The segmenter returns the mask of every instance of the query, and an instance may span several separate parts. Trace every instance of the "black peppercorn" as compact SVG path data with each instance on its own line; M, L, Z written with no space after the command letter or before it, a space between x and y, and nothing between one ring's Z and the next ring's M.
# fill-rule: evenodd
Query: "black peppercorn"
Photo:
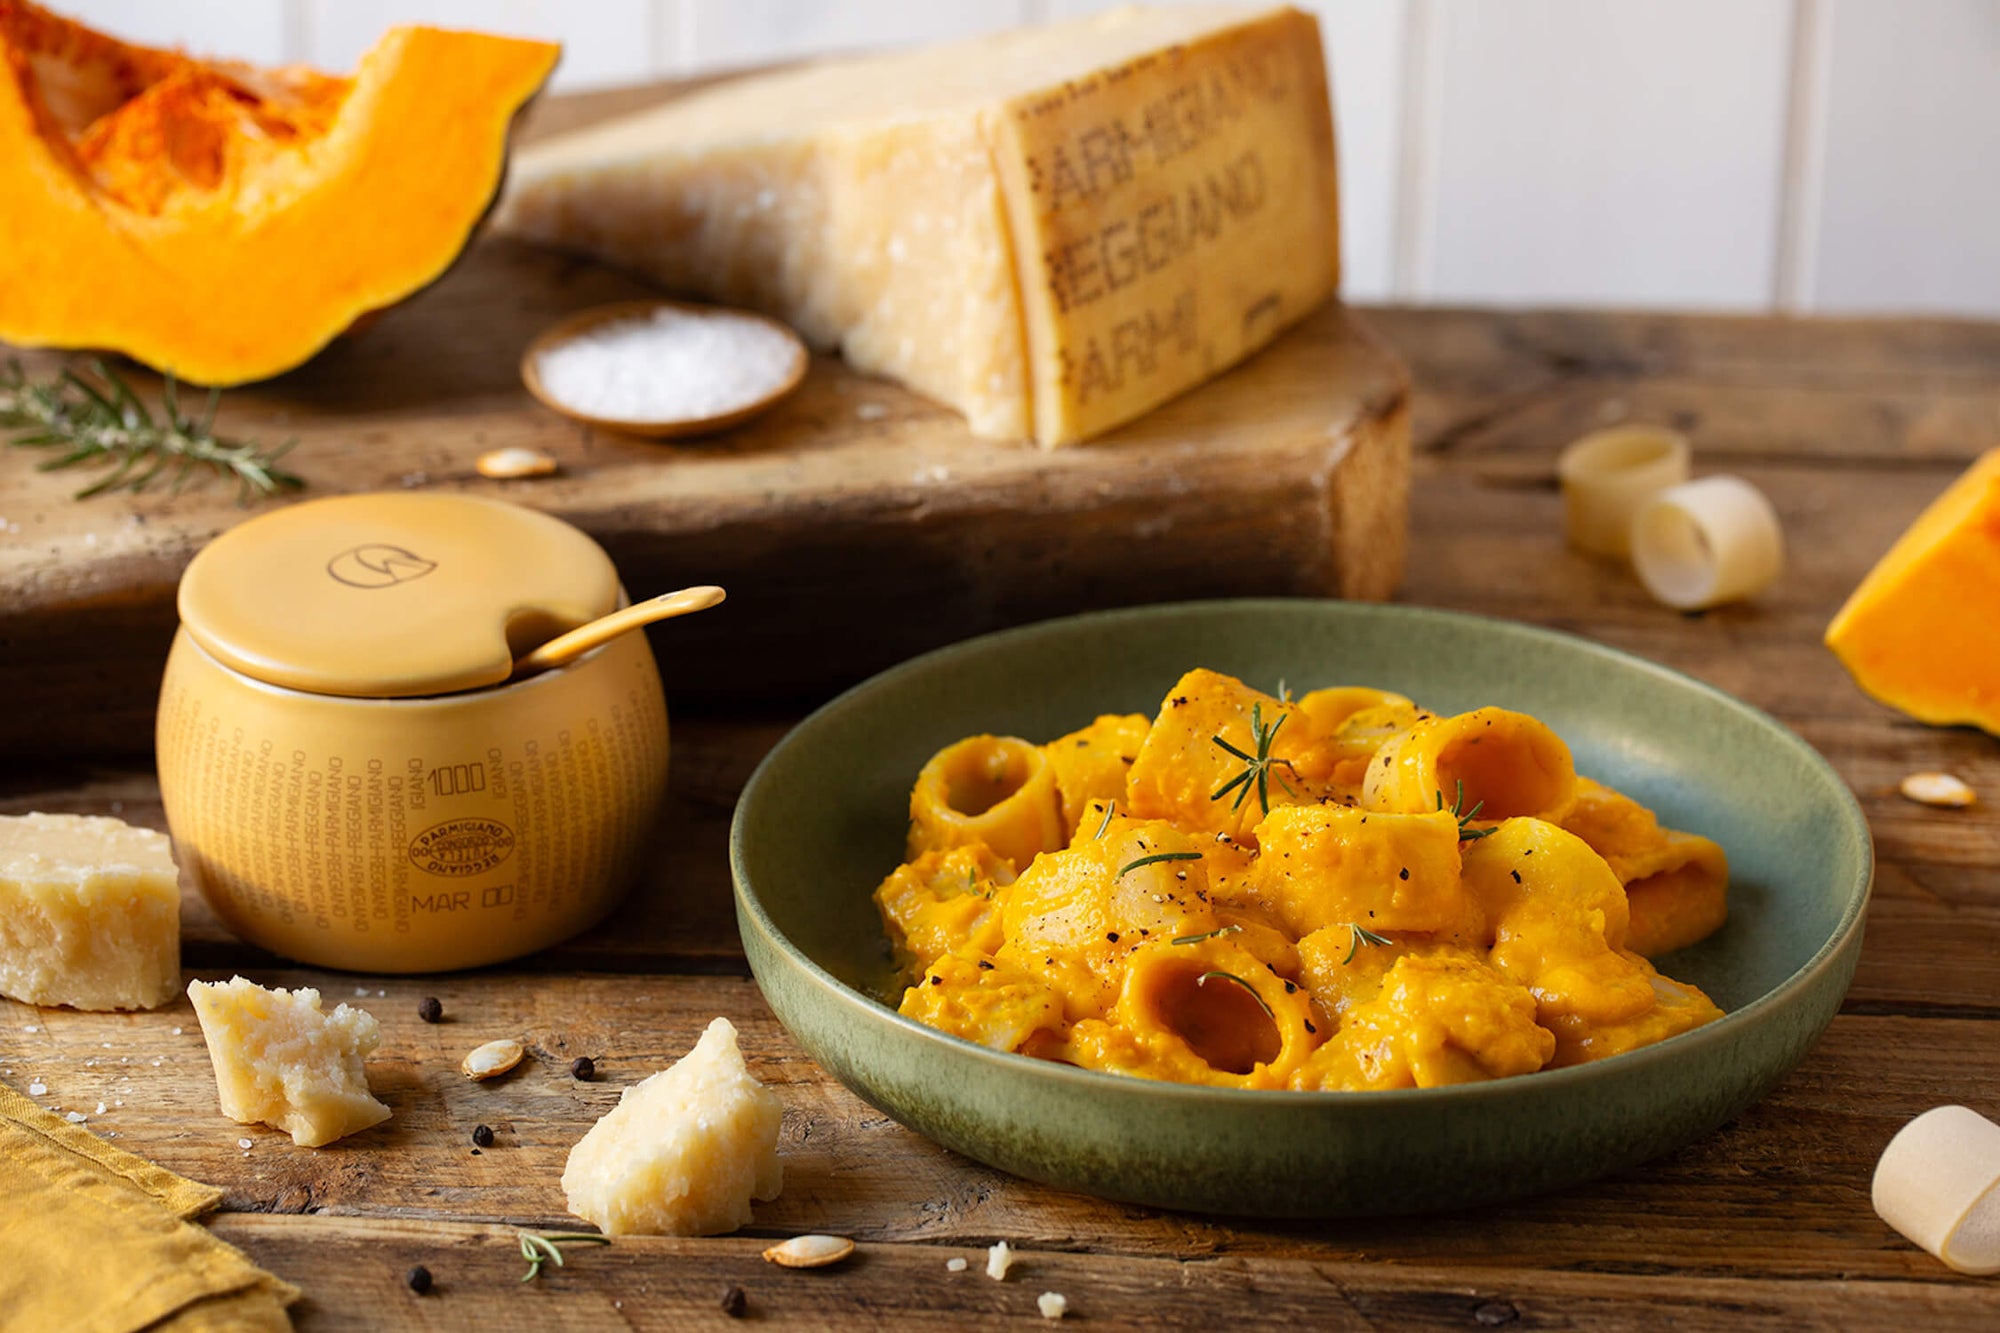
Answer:
M484 1124L480 1124L473 1129L472 1138L473 1142L480 1148L492 1147L495 1138L494 1132L490 1127Z
M432 1274L428 1268L420 1264L409 1269L406 1275L406 1284L411 1291L420 1295L430 1292L433 1284Z
M721 1296L720 1307L729 1318L742 1318L747 1311L747 1298L743 1288L739 1286L729 1286Z
M422 1021L432 1024L440 1022L443 1014L443 1009L440 1000L432 995L421 999L418 1008L418 1014Z
M570 1073L573 1078L580 1081L589 1081L593 1079L595 1074L594 1060L587 1056L581 1056L572 1061L570 1067Z

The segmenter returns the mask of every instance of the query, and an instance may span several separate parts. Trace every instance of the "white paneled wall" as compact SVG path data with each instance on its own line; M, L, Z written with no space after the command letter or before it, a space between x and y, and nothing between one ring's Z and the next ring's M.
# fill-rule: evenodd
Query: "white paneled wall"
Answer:
M1339 143L1347 294L1354 299L1489 304L1568 304L1819 311L1936 311L2000 317L2000 0L1301 0L1320 17L1332 68ZM78 0L45 0L121 35L264 61L299 60L344 69L392 22L421 21L558 38L567 46L556 87L573 90L840 50L947 39L1105 8L1116 0Z
M1639 0L1581 5L1569 0L1513 0L1504 4L1430 4L1416 169L1422 200L1411 236L1413 295L1454 303L1605 302L1628 305L1739 306L1761 304L1775 291L1792 7L1788 0Z

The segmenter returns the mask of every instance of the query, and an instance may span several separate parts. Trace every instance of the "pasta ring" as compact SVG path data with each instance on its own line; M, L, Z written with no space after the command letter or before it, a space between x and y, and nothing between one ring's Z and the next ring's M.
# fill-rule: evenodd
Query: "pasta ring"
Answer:
M1556 466L1565 501L1565 529L1570 545L1594 554L1622 558L1630 554L1633 519L1640 508L1656 494L1689 479L1690 445L1680 432L1658 427L1624 426L1590 433L1565 448Z

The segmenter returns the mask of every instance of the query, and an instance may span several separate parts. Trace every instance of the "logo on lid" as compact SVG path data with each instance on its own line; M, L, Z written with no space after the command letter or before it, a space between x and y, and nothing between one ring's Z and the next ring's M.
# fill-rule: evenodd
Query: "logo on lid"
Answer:
M372 543L358 546L339 553L327 563L326 572L336 581L356 588L378 589L412 581L430 573L437 567L436 562L427 560L404 548L388 544Z

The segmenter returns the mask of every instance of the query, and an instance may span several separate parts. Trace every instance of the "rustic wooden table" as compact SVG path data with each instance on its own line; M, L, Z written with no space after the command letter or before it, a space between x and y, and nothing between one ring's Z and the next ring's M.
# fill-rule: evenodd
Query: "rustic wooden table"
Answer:
M384 1127L318 1152L220 1117L198 1028L186 1004L148 1015L94 1015L0 1003L0 1072L132 1150L228 1191L213 1230L304 1288L300 1327L671 1328L722 1321L723 1292L740 1285L751 1317L839 1328L1030 1324L1040 1291L1066 1292L1073 1318L1097 1327L1631 1327L1996 1327L2000 1287L1952 1275L1892 1233L1870 1210L1869 1172L1891 1133L1916 1112L1949 1101L2000 1113L2000 746L1982 733L1920 727L1865 700L1818 643L1822 626L1873 559L1969 458L2000 443L2000 326L1915 321L1858 322L1381 310L1367 316L1413 366L1418 454L1407 600L1547 624L1683 668L1778 715L1828 756L1863 800L1881 856L1865 951L1846 1007L1809 1060L1760 1106L1685 1151L1583 1189L1469 1214L1319 1225L1240 1222L1107 1204L1006 1177L930 1144L855 1099L801 1054L766 1011L737 947L723 847L738 787L795 716L678 716L672 798L652 880L607 927L517 967L423 980L298 971L234 942L190 900L186 966L205 979L234 971L363 1003L383 1021L371 1081L396 1114ZM786 1190L743 1235L707 1240L627 1239L523 1286L515 1228L569 1229L558 1180L566 1151L625 1086L682 1054L715 1013L737 1022L754 1069L785 1101ZM1624 573L1565 551L1551 466L1556 449L1588 428L1623 419L1674 423L1693 434L1700 469L1739 472L1767 490L1783 515L1792 555L1784 580L1755 604L1688 618L1658 609ZM111 812L157 827L163 822L149 763L69 768L54 757L0 774L0 810ZM788 1272L759 1261L766 1238L808 1231L847 1233L861 1252L837 1269ZM1985 797L1964 813L1919 808L1894 794L1906 771L1954 770ZM499 1034L525 1037L532 1057L505 1080L472 1085L455 1068L464 1049ZM1004 1238L1023 1255L1004 1284L982 1276L983 1247ZM402 1275L420 1262L437 1276L431 1295L411 1295ZM598 1081L575 1083L565 1068L580 1053L597 1059ZM444 1001L443 1025L418 1021L424 995ZM497 1138L483 1153L470 1140L482 1122Z

